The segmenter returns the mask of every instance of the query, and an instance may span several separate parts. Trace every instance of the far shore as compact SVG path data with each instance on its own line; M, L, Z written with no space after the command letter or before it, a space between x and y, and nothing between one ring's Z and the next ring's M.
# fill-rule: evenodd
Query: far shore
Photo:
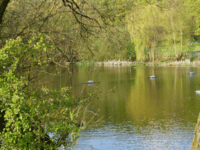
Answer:
M193 66L195 67L200 66L200 60L198 60L190 61L190 59L186 59L186 60L175 61L171 61L161 62L160 61L150 62L134 61L122 61L118 60L104 61L99 61L92 63L96 66L104 66L108 67L121 66Z

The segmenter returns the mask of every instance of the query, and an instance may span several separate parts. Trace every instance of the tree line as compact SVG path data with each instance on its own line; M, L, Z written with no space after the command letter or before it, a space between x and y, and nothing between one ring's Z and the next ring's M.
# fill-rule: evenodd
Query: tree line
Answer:
M138 60L145 60L145 50L149 51L150 59L153 60L155 51L164 51L173 52L176 57L177 58L181 59L183 53L188 49L186 48L190 43L199 42L199 14L198 16L199 8L196 6L199 5L199 1L182 0L156 1L153 0L148 3L143 3L139 2L133 7L133 11L126 16L127 20L127 27L130 34L132 40L135 44L135 48Z
M200 11L198 7L200 2L197 0L171 0L167 1L161 0L114 0L116 1L102 0L99 1L95 0L90 1L84 0L77 0L79 1L70 0L56 1L52 0L47 2L38 0L36 1L31 0L27 1L7 0L3 0L1 4L1 10L0 14L1 22L1 47L5 44L5 40L20 36L26 39L30 37L32 32L39 32L45 34L49 39L49 43L53 43L55 47L52 60L61 62L65 61L69 62L73 62L78 59L87 60L102 61L111 59L140 60L155 60L154 52L166 52L173 53L177 59L182 59L183 53L193 51L187 47L192 42L196 44L194 49L199 49L199 35L200 31L199 27L200 21L199 13Z

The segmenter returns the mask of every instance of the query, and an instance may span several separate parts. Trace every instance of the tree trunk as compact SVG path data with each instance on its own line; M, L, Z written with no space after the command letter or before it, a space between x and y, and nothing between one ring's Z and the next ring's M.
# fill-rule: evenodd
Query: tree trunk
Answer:
M2 24L2 20L7 6L10 1L11 0L3 0L0 5L0 24Z
M177 58L176 45L176 40L175 33L174 24L173 17L171 20L173 32L174 43L175 55Z
M191 144L190 150L199 150L200 148L200 112L197 120L197 123L195 127L194 137L192 141L192 146Z

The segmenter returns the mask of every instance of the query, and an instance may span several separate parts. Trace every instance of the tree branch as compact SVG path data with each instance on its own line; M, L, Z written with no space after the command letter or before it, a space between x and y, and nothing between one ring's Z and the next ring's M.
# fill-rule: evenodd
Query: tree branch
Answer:
M8 4L10 1L11 0L3 0L0 6L0 24L2 24L2 19L3 17Z

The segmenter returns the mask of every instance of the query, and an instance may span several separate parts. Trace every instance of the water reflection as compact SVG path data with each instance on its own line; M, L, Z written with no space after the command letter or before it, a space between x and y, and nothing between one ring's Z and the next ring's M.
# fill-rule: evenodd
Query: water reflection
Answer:
M95 100L91 107L94 112L100 109L99 113L99 117L103 116L103 123L99 126L87 129L83 131L78 141L79 145L75 145L75 149L146 149L151 149L155 150L166 149L180 150L189 149L193 135L197 116L200 110L200 97L195 91L200 90L200 73L199 68L181 67L139 67L135 68L126 66L128 67L117 67L79 68L74 67L74 73L70 74L66 71L61 72L60 76L53 78L50 76L45 77L47 82L51 79L52 83L46 84L48 87L57 88L68 85L73 87L72 95L86 94L89 92L95 93L102 92L115 88L115 91L107 93L107 94L100 97L100 100ZM85 84L89 79L99 83L92 86L88 86ZM156 78L152 81L149 77L154 74ZM190 72L194 72L195 76L190 76ZM91 71L91 69L95 70L97 71ZM100 118L94 118L97 120Z

